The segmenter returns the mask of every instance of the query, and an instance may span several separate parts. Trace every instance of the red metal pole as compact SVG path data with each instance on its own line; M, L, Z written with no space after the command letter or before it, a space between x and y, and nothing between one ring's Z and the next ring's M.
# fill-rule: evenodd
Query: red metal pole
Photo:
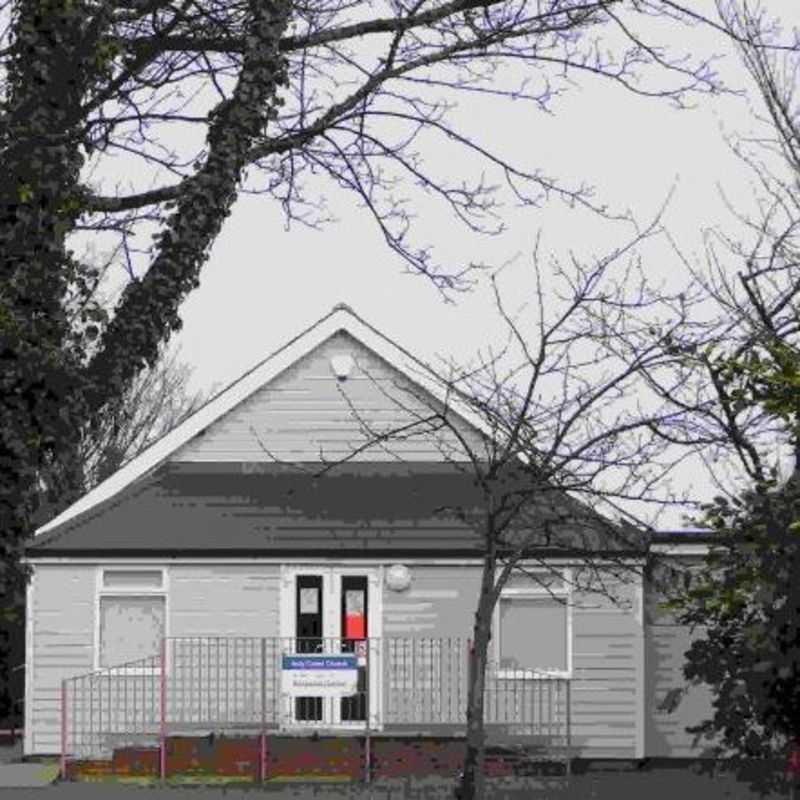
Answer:
M370 647L371 641L368 637L365 641L365 727L365 782L369 785L371 776L371 751L370 728L370 715L371 711L370 684L371 680L370 667Z
M60 768L61 780L67 780L66 764L67 742L67 697L66 678L61 683L61 751Z
M160 777L161 781L164 781L166 777L166 639L162 636L160 658L161 663L160 678L160 733L159 737L160 747L159 759Z
M260 781L263 782L266 780L266 762L267 758L266 749L266 733L262 730L260 737L260 766L259 770L260 776Z
M259 769L261 782L266 781L266 640L263 636L261 639L261 673L260 677L261 691L261 722L260 745L260 765Z

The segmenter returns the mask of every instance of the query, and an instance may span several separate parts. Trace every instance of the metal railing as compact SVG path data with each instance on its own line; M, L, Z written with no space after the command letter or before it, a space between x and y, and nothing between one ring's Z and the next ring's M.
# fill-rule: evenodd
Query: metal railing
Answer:
M374 733L464 734L466 718L469 640L460 638L423 638L389 637L364 640L230 637L171 637L163 639L159 654L62 681L62 773L70 760L101 760L111 758L115 749L134 746L160 748L160 770L164 774L167 736L251 732L263 736L276 731L299 732L305 730ZM503 673L489 663L485 691L485 721L489 740L516 738L556 746L570 746L569 679L523 672ZM346 651L358 657L357 693L347 697L292 697L284 690L282 666L284 655L316 653L339 655Z

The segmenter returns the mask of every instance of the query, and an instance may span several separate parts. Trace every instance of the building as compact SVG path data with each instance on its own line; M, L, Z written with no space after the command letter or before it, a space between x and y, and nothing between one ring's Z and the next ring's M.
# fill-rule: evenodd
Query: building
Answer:
M445 397L432 371L344 306L340 306L235 382L160 440L39 530L26 553L33 572L27 599L25 755L62 753L85 759L137 747L137 759L167 737L195 739L226 731L261 735L262 771L267 734L318 731L358 737L368 730L377 749L381 736L456 737L463 728L467 658L481 572L481 538L456 510L480 503L458 438L480 447L487 429L457 397ZM681 685L680 669L689 634L660 612L640 572L608 568L604 581L612 596L578 590L568 555L541 553L528 562L531 575L512 576L495 612L487 719L498 732L569 746L581 758L631 758L692 756L691 738L683 729L710 708L707 696L697 696L670 716L657 709L670 690ZM357 662L357 693L345 699L285 694L285 653L348 653L347 668ZM668 549L677 557L701 555L706 545L669 534L652 543L651 551ZM421 417L446 403L457 434L414 427ZM370 435L405 426L409 434L364 446Z

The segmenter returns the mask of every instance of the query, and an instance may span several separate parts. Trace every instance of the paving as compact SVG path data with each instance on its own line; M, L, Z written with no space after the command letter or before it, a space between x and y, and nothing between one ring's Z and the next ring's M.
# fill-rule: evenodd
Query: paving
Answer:
M21 739L17 739L13 744L0 744L0 790L7 789L39 788L51 786L58 776L58 765L54 763L22 763L22 743Z
M45 800L198 800L303 800L308 797L317 800L453 800L452 782L412 782L382 783L367 787L362 785L344 786L301 784L265 787L252 786L205 787L199 786L149 787L59 781L39 788L15 786L12 794L0 791L0 797L37 798ZM732 780L712 780L695 775L671 770L647 774L572 776L569 787L549 788L542 784L524 789L504 781L489 781L485 800L641 800L644 796L649 800L674 800L681 797L692 800L785 800L789 795L786 789L761 795ZM2 765L0 773L10 765Z
M0 768L0 789L49 787L55 781L58 775L58 765L52 764L30 763L1 763Z

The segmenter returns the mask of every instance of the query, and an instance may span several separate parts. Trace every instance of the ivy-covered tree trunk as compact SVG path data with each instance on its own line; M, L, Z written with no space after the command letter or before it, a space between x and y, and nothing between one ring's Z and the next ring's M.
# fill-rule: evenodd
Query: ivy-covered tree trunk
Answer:
M85 116L81 109L95 90L104 67L104 37L115 5L69 0L19 0L14 7L14 38L5 101L0 111L0 349L0 541L7 582L19 565L19 554L34 525L35 510L43 482L57 493L62 506L74 498L71 490L80 485L79 443L94 420L99 420L107 402L119 397L145 364L155 364L160 347L179 326L178 305L196 285L209 249L235 201L237 186L255 143L280 105L279 91L286 81L286 68L278 44L288 27L291 0L251 1L241 69L232 96L217 108L209 126L207 156L185 187L156 244L156 254L145 277L128 285L110 325L92 297L94 274L68 252L67 241L85 207L78 180L84 163Z
M153 365L157 359L159 345L180 328L179 307L186 295L199 284L199 273L211 247L235 201L237 185L248 162L255 140L261 136L283 102L278 93L287 81L285 60L279 49L280 40L289 25L291 0L251 1L250 6L253 20L245 44L245 51L239 79L231 97L213 110L207 138L208 155L204 163L186 185L158 242L159 252L144 277L129 284L103 339L103 347L90 365L90 380L97 390L91 401L91 408L99 408L109 387L116 396L146 364ZM162 329L151 325L153 318L163 322Z
M88 16L85 3L74 0L22 0L15 5L13 50L8 65L6 101L0 111L0 358L0 529L2 533L2 562L6 594L4 606L8 607L22 543L29 530L43 474L58 461L65 478L73 467L69 453L74 452L83 415L80 368L81 356L79 342L73 338L67 298L80 282L79 268L66 248L66 238L73 229L79 209L77 190L83 159L81 151L82 123L80 108L90 88L94 72L94 44L103 27L103 11Z

